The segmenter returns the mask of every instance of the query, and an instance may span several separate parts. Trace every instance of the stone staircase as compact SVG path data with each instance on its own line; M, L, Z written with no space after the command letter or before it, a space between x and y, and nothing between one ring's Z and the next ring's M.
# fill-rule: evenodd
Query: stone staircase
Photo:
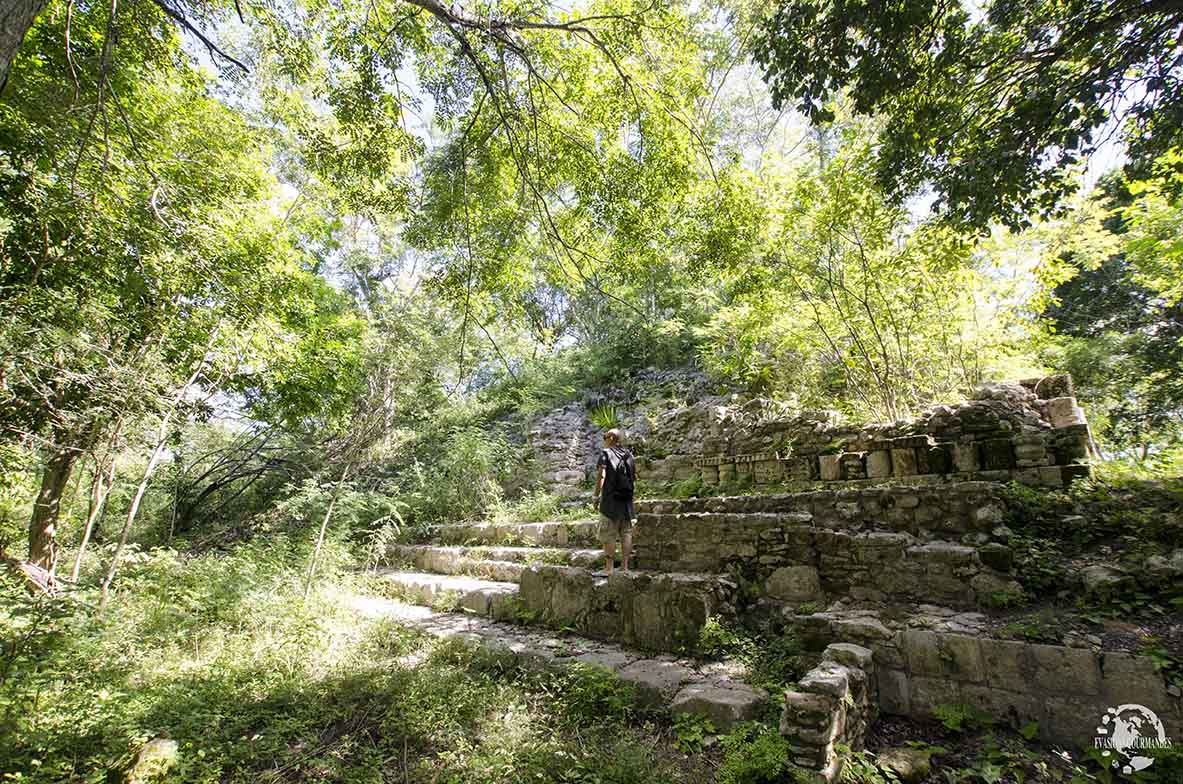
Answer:
M1103 648L1083 637L1052 645L1000 638L989 618L991 608L1022 592L1013 570L1006 496L1000 483L949 481L773 494L637 501L634 572L604 576L594 520L505 524L454 524L435 527L429 544L392 546L382 576L398 599L434 609L420 611L434 629L466 624L482 645L563 666L577 661L607 667L671 710L708 716L719 731L761 714L769 696L743 683L743 669L714 668L692 658L702 628L712 616L728 622L771 618L828 659L786 695L781 731L801 753L795 762L831 778L838 774L837 743L859 749L865 729L879 712L927 719L941 705L969 704L1016 725L1037 722L1043 741L1085 746L1107 706L1135 702L1155 710L1175 736L1183 729L1183 703L1147 657Z
M769 695L744 683L742 670L724 663L702 663L691 656L703 624L713 615L734 613L735 584L723 575L618 571L605 577L603 551L595 548L598 523L594 520L503 524L473 523L438 525L431 530L431 544L391 544L379 576L401 609L387 612L437 635L475 634L474 643L559 667L576 662L604 667L635 684L644 699L668 705L673 711L706 715L721 732L739 721L756 718ZM574 653L555 656L557 648Z

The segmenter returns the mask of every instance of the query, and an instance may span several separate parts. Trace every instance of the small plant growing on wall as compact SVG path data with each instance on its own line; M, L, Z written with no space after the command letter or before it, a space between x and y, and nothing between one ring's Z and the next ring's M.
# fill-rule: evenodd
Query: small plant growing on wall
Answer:
M607 403L603 403L593 408L589 413L589 419L594 425L603 430L609 430L619 427L619 413L615 404Z

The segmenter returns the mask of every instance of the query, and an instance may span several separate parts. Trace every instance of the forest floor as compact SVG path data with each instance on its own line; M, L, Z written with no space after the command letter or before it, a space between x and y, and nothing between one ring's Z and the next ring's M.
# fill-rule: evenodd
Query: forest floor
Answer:
M437 640L405 624L358 612L358 598L367 594L365 579L342 571L322 583L303 601L300 571L267 563L263 553L246 547L235 554L188 559L184 569L174 555L140 555L123 576L125 588L102 615L81 603L70 613L50 616L33 604L13 610L12 619L30 618L21 646L0 651L0 782L106 782L112 772L118 780L146 740L164 736L178 741L177 763L166 780L192 782L531 782L702 782L715 780L720 755L680 753L669 718L637 709L631 688L600 671L534 672L454 642ZM5 609L12 594L4 584Z
M0 782L108 782L124 780L140 749L152 738L171 738L178 743L177 761L165 782L356 782L368 784L515 784L520 781L619 784L697 783L750 784L794 781L783 765L791 752L777 731L776 694L764 720L716 737L703 724L640 708L631 686L596 668L532 669L457 640L439 640L403 621L363 610L381 595L370 579L351 570L343 555L304 599L302 553L269 544L243 544L232 552L185 556L170 550L136 552L129 559L110 607L99 613L91 589L81 587L68 603L29 601L0 577L0 626L5 644L0 651ZM971 711L926 723L883 718L871 734L870 749L910 746L933 754L928 782L1107 781L1073 761ZM851 757L852 782L885 784L870 752ZM1161 781L1179 781L1163 761Z

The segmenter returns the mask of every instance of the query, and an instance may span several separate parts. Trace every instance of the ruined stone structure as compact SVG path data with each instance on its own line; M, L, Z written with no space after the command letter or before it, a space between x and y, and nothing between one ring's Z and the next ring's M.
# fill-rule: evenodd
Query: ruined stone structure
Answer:
M709 716L718 730L759 713L767 695L742 683L742 672L713 670L692 657L707 620L770 619L793 630L823 661L786 694L780 730L793 746L793 762L833 780L842 764L835 747L860 748L867 728L880 713L929 718L939 705L970 704L1005 722L1037 722L1043 740L1089 746L1107 707L1136 702L1156 712L1173 738L1183 737L1181 696L1145 656L1102 648L1098 641L1068 635L1056 646L1003 639L987 613L1022 594L1015 570L1004 482L1057 486L1088 473L1089 432L1067 376L985 386L964 403L937 407L912 421L859 427L841 425L833 415L789 413L769 402L705 394L692 403L651 400L624 408L643 480L695 482L716 493L681 499L640 499L635 539L637 572L603 577L593 521L495 524L463 523L436 527L430 543L392 547L391 561L419 571L391 571L387 576L407 600L465 610L485 644L495 645L511 621L575 633L580 639L618 646L593 657L672 709ZM535 421L530 436L546 481L577 496L593 465L601 434L587 421L587 407L570 406ZM520 655L544 655L545 638L518 640ZM1087 590L1089 569L1081 569L1081 590ZM1167 568L1160 579L1179 579Z

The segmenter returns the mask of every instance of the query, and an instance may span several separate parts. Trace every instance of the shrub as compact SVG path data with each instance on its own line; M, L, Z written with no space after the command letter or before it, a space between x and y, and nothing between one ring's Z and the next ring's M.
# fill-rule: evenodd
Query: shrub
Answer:
M774 728L754 723L742 723L719 741L725 755L717 775L717 784L771 784L782 781L788 769L791 746Z

